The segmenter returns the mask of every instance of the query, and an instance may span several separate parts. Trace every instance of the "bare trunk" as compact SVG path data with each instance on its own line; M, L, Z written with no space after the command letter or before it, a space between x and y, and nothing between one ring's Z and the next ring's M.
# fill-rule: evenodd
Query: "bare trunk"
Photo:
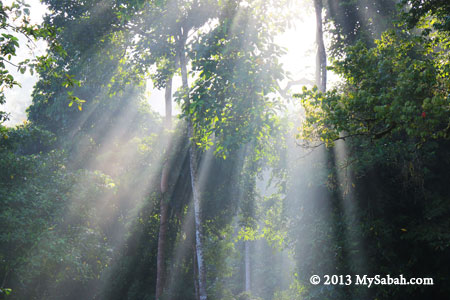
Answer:
M314 4L316 17L316 42L317 46L316 63L316 84L320 91L324 92L326 91L327 73L326 67L327 65L327 61L326 54L323 37L322 14L323 5L322 0L314 0Z
M167 195L170 163L168 158L170 151L170 146L166 151L166 159L163 168L161 178L161 192L162 194L160 202L160 220L158 242L156 287L155 298L157 300L161 297L164 289L166 276L165 259L165 247L167 238L168 226L168 213L169 209L168 200L169 195ZM168 130L171 130L172 116L172 77L166 82L165 96L166 114L165 125Z
M193 262L194 280L195 298L197 300L199 300L199 293L198 274L198 269L197 258L197 254L195 245L194 243L193 256Z
M165 195L161 196L160 209L160 221L158 242L157 265L156 291L155 296L157 300L161 297L164 288L166 271L165 264L165 246L167 237L168 219L168 203L166 203Z
M246 292L250 292L251 288L251 275L250 256L250 243L249 241L245 241L244 243L245 249L245 290Z
M172 77L171 77L167 80L166 84L165 93L165 122L166 128L171 129L172 127Z
M204 263L203 250L203 230L201 216L201 204L200 193L198 189L198 156L196 147L193 142L191 142L189 151L190 157L190 166L191 182L193 193L194 210L195 230L195 235L197 258L198 272L198 276L199 292L200 300L207 300L206 287L206 272ZM188 134L189 138L193 138L193 126L190 120L188 126Z
M189 154L190 158L190 167L191 183L194 206L195 236L197 258L198 276L199 300L207 300L206 285L206 271L204 263L203 250L203 230L201 216L201 201L198 180L198 161L199 163L197 148L196 144L191 140L194 136L194 130L191 118L188 115L188 136L190 140ZM183 42L183 47L180 46L179 57L182 79L182 83L183 89L187 92L189 87L188 83L187 70L186 66L187 66ZM185 104L189 110L189 101Z

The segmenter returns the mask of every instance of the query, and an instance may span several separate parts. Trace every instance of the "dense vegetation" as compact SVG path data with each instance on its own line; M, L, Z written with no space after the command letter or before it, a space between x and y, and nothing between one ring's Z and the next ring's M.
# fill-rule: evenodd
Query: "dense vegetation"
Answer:
M450 295L450 89L450 6L446 0L415 1L375 0L306 0L300 12L291 0L159 1L145 0L42 0L49 8L42 25L31 25L29 7L25 2L0 3L0 105L8 100L3 91L18 84L10 67L39 73L26 123L7 128L8 114L0 113L0 299L176 299L191 300L392 299L444 299ZM305 87L297 95L279 87L291 79L280 62L285 50L276 43L276 37L288 29L291 21L307 13L309 7L316 12L317 60L315 86ZM354 285L354 275L376 275L411 278L432 278L435 285ZM48 41L47 54L15 63L16 49L38 40ZM146 84L165 90L166 116L153 112L147 101ZM311 275L353 277L353 284L311 284ZM340 82L327 89L327 71L340 75ZM172 118L172 99L179 105L181 113Z

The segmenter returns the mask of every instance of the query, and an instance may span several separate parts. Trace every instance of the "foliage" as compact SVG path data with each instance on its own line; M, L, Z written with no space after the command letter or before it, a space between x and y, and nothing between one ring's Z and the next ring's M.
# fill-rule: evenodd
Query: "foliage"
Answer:
M255 18L253 8L234 7L229 5L222 14L219 25L206 35L202 36L194 43L191 57L193 61L193 71L197 72L199 76L189 94L191 104L183 106L185 116L189 115L195 126L195 142L205 150L214 144L216 154L225 158L231 152L236 150L240 145L249 143L255 146L255 151L263 151L258 147L267 141L277 121L276 113L279 109L277 100L270 97L270 93L274 93L277 80L283 79L283 73L278 63L278 59L282 52L278 46L271 42L271 31L264 26L262 21ZM178 102L183 98L179 97Z
M22 42L22 46L26 46L32 50L35 46L34 42L38 40L43 40L47 41L51 50L64 56L64 52L59 44L55 40L56 33L54 27L43 25L35 25L30 22L30 5L20 0L7 5L2 2L0 4L0 100L0 104L5 103L5 99L4 90L16 86L20 86L20 83L16 81L10 71L10 68L14 67L23 74L28 68L32 74L36 69L40 69L51 62L51 58L44 54L33 59L27 59L17 62L13 62L17 55L17 49L21 46L19 43L19 38L25 38L25 42ZM5 113L0 111L0 126L9 116Z
M130 81L117 76L126 71L124 58L131 36L125 31L120 29L120 21L117 16L118 12L111 1L82 1L75 3L71 1L49 1L45 1L52 13L46 17L44 24L58 28L57 38L66 55L56 51L49 50L50 63L38 69L40 78L33 92L33 103L27 110L29 119L36 124L60 135L75 131L92 132L96 129L98 124L114 126L114 117L122 111L139 106L140 98L144 91L142 86L130 86Z
M418 37L412 38L387 31L377 43L377 47L368 49L362 42L348 48L346 58L335 62L332 70L342 75L345 82L341 91L333 90L324 94L315 90L305 90L301 97L307 116L299 138L318 138L329 147L336 140L354 136L363 136L377 144L383 144L388 137L413 143L418 147L426 141L447 138L449 111L447 90L449 64L442 52L433 51L433 44Z
M432 16L434 20L433 23L433 27L438 30L450 31L450 20L448 17L450 10L450 5L448 1L442 0L432 0L423 2L416 0L402 0L402 3L408 6L409 9L404 13L404 17L409 26L412 27L416 26L422 18Z
M50 9L43 25L34 28L53 36L62 48L49 48L46 63L34 65L40 76L28 113L31 122L10 129L3 128L0 143L0 262L1 291L13 299L154 299L161 198L168 203L166 254L167 283L161 299L195 299L197 278L190 150L198 157L198 185L201 197L203 240L208 298L217 299L402 299L445 298L450 288L440 284L448 279L450 211L447 186L450 179L449 102L449 42L446 4L440 1L407 1L412 7L403 11L403 22L396 24L395 1L325 1L332 40L332 70L340 75L343 83L324 94L315 89L305 89L301 95L305 117L298 138L317 148L310 156L293 141L293 118L281 116L285 109L275 94L278 83L285 76L279 60L284 52L273 38L284 30L287 0L261 1L99 1L45 0ZM433 277L437 283L434 289L388 286L371 287L310 285L309 279L312 274L398 274L408 277ZM182 72L183 80L194 79L175 93L182 112L173 133L162 129L160 117L144 102L144 82L150 78L158 89ZM2 5L3 29L10 25L13 11L25 13L26 5L19 3L9 8ZM18 32L3 37L5 51L15 54ZM159 187L159 176L166 158L168 187L163 199ZM247 262L251 267L251 293L244 291Z
M328 211L317 211L318 207L313 205L304 211L310 215L312 227L299 230L300 236L307 236L314 241L308 246L298 244L295 248L296 254L316 262L314 251L326 252L321 257L335 257L321 262L325 267L325 275L332 268L334 274L403 274L408 277L413 277L417 274L432 274L436 277L445 277L446 272L436 261L444 262L448 253L448 242L440 243L448 238L447 220L449 210L448 193L440 188L448 174L444 169L448 161L442 159L448 152L449 105L448 100L448 34L444 30L432 32L433 19L424 20L418 35L401 27L386 32L372 46L362 41L344 48L342 58L335 60L332 69L342 76L343 82L340 87L325 93L306 89L300 96L305 109L305 117L299 137L316 146L323 144L330 147L327 156L328 179L321 181L327 184L330 191L322 204ZM352 295L382 299L397 297L421 299L426 291L409 287L402 289L377 287L369 291L355 287L307 288L307 299L319 299L325 296L344 299ZM322 274L317 267L302 261L298 268L300 281L306 284L310 274ZM446 293L446 288L439 286L431 292L437 297Z
M389 0L377 0L373 1L363 0L356 1L352 0L331 0L325 1L326 13L326 21L328 24L328 30L331 34L330 39L331 39L330 52L333 56L341 56L345 54L344 47L360 42L373 47L373 40L379 38L384 31L391 29L396 21L398 21L397 14L397 1Z
M105 237L101 225L100 216L95 199L108 197L114 190L114 185L108 177L99 173L84 171L70 171L67 166L67 159L62 152L54 151L37 153L25 148L2 145L0 162L2 171L0 191L1 207L1 226L3 230L0 237L2 246L0 251L2 276L12 284L14 298L26 297L33 298L44 293L54 287L54 295L47 294L48 299L59 299L69 291L64 291L64 286L71 283L84 283L90 280L97 280L103 270L108 264L110 255ZM32 140L35 133L40 131L23 127L10 132L10 139L15 139L10 145L27 145L27 139ZM19 288L22 284L28 286L26 291Z

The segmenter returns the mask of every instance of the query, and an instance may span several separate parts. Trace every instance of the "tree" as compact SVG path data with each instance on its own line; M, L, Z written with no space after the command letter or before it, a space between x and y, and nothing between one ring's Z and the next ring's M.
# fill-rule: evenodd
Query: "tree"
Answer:
M268 95L275 90L277 80L282 78L282 72L278 64L277 59L280 54L280 49L271 42L271 36L278 28L271 27L272 23L266 23L253 16L266 14L268 7L263 5L258 11L258 5L245 8L237 3L227 2L220 15L218 26L205 35L200 37L193 47L193 71L199 72L199 77L188 91L190 97L186 99L182 95L178 100L183 103L183 110L184 116L187 120L191 142L191 175L193 179L193 189L196 184L195 179L198 175L195 166L197 146L206 149L213 146L216 154L225 159L232 153L240 149L242 144L248 144L254 146L256 160L266 155L264 149L276 119L277 102L271 99ZM198 240L202 240L201 223L201 206L200 199L196 200L194 191L194 205L199 224L197 231ZM199 273L201 281L201 265L199 264ZM185 78L186 71L182 69L182 74ZM187 79L183 82L187 87Z
M270 121L276 105L268 104L266 95L274 90L273 81L281 78L280 71L275 60L280 50L269 41L270 31L262 21L250 22L249 14L252 8L245 8L236 3L229 2L225 3L219 18L221 24L205 35L199 29L215 15L206 13L221 10L208 2L193 2L191 6L187 3L170 6L171 15L165 15L170 7L152 5L145 16L153 15L157 19L145 18L153 20L148 27L140 26L142 38L137 44L136 51L144 55L136 55L138 66L143 66L144 70L155 63L160 67L155 76L164 82L167 77L157 74L170 74L175 62L180 70L182 79L182 91L177 95L182 106L188 129L188 136L191 141L190 148L190 167L195 217L197 262L199 271L199 293L201 299L206 299L206 279L203 258L203 243L202 206L198 180L199 146L203 149L215 145L215 153L225 158L238 149L238 145L253 136L260 140L264 139L269 133L270 125L263 126L265 120ZM194 72L200 72L200 79L190 86L188 80L188 58L192 59ZM255 29L258 25L265 30L262 38L263 44L259 48ZM187 43L190 35L199 37L197 43ZM228 49L224 53L216 46L217 42ZM237 127L237 123L247 117L251 117L241 126ZM244 54L248 51L262 52L258 55L252 53ZM244 62L242 69L232 70ZM219 79L223 76L229 80L224 82ZM247 74L256 74L256 80ZM206 87L211 85L217 88L211 89ZM238 15L238 9L245 13ZM244 38L250 41L248 46ZM240 77L239 73L248 75ZM262 10L269 9L263 6ZM215 71L214 65L218 66Z
M143 93L143 88L138 86L131 87L130 82L122 79L120 75L126 71L123 60L127 49L130 37L120 25L118 10L111 1L82 1L74 3L70 1L55 1L49 0L45 2L52 12L43 20L45 25L59 28L56 37L67 55L62 55L58 52L52 50L48 51L51 61L38 70L41 77L33 92L33 103L27 110L29 118L34 124L41 126L61 136L68 133L74 134L89 131L92 135L98 124L105 128L106 123L114 125L113 116L119 112L136 104L139 95ZM98 136L94 137L96 141L105 135L99 129Z
M166 157L161 174L161 194L162 194L160 202L160 223L158 239L157 276L156 274L156 291L155 298L159 299L163 293L163 291L166 279L165 254L165 246L167 238L169 210L169 199L170 195L168 187L169 183L169 175L171 171L170 168L171 162L169 161L170 157L170 152L172 147L169 146L166 153ZM165 91L165 126L167 131L172 130L172 77L167 80Z
M438 30L450 31L450 20L449 22L448 17L450 10L450 5L447 1L443 0L432 0L423 2L416 0L403 0L401 1L406 7L406 11L403 16L408 24L411 28L415 27L419 22L422 19L429 14L433 16L436 19L432 27Z
M138 194L148 187L138 179L151 168L158 149L153 143L151 136L160 130L159 120L142 103L143 86L132 86L120 77L124 64L123 58L128 45L126 31L121 29L114 3L106 1L47 1L51 12L46 18L44 26L55 26L59 27L55 37L69 55L50 49L48 64L37 67L40 79L33 94L33 104L28 111L33 124L28 124L29 131L9 130L10 138L5 143L19 144L18 149L27 148L26 157L16 153L8 153L10 159L29 160L40 167L39 162L49 167L36 168L30 188L25 190L27 194L39 193L45 201L38 197L21 198L21 194L14 189L25 189L19 185L9 190L2 189L8 196L7 200L13 207L22 205L24 210L12 209L11 219L21 216L30 216L31 221L17 227L24 231L43 230L42 236L48 237L39 249L39 255L30 256L28 261L18 263L20 269L43 259L41 282L36 278L37 267L27 276L22 276L21 281L30 282L27 289L14 285L14 294L35 295L38 288L49 297L72 297L75 291L64 286L79 287L79 292L93 284L100 287L100 276L107 267L112 253L118 249L112 246L121 238L118 232L125 232L125 223L129 210L142 200ZM79 200L67 185L78 188L78 195L89 203L81 203L87 211L73 209L73 215L67 216L82 224L70 223L61 225L56 221L32 216L52 210L52 214L64 217L64 209L57 206L68 206ZM36 131L51 132L52 146L42 145L46 140L37 138L30 142L13 138L20 131L25 137ZM108 219L99 215L95 223L89 217L99 212L91 207L106 199L110 199ZM54 168L63 167L67 172L60 171L63 183L50 180ZM38 175L39 169L49 180L48 184L55 185L47 192L42 192L46 187ZM28 234L29 240L23 248L36 244L41 234ZM72 261L59 261L60 253L73 251ZM94 191L96 187L109 189L113 187L117 193L113 195ZM39 153L51 149L62 155L48 159L46 154ZM77 102L75 97L87 100L82 109L80 105L69 105ZM93 260L98 253L107 254L105 259ZM52 268L66 270L53 274L47 274ZM61 239L73 239L73 243L59 243ZM135 153L131 162L124 152ZM47 232L56 223L59 230ZM90 296L94 297L98 290L90 289ZM28 169L17 169L18 173L27 173ZM57 196L57 192L66 196L61 200ZM33 219L48 226L33 223ZM138 147L151 150L137 151ZM86 247L84 252L76 247ZM53 283L43 286L44 281ZM24 258L16 252L18 259ZM81 181L84 176L88 181Z
M329 146L336 140L354 136L366 136L377 142L387 136L401 136L405 134L413 139L417 146L429 139L443 138L447 136L445 96L439 86L446 85L446 64L442 65L437 58L444 53L431 51L433 45L419 37L410 38L404 35L393 32L388 32L383 35L381 40L376 42L377 47L368 49L363 43L358 43L347 50L348 57L340 61L336 61L332 69L344 76L348 84L343 93L339 93L336 89L326 94L321 93L316 90L306 91L304 95L304 105L307 112L307 118L302 137L318 137Z
M55 136L49 132L27 124L8 130L9 138L0 140L0 164L2 171L0 181L1 226L4 230L1 235L0 262L1 289L8 287L12 289L11 296L17 299L45 297L49 299L59 299L68 297L76 290L77 296L90 294L94 292L88 285L99 282L99 276L110 261L110 246L102 226L101 213L95 206L96 199L113 195L115 186L110 177L100 173L83 170L72 170L67 167L67 157L64 151L54 151Z
M397 11L396 1L390 0L378 0L374 1L364 0L357 1L345 0L338 0L334 1L326 1L327 14L327 18L332 24L329 30L331 34L331 45L330 52L335 56L341 56L346 46L355 44L356 42L361 41L369 46L373 46L373 41L381 36L382 33L388 29L390 29L396 20Z
M150 24L144 21L144 30L138 27L137 31L142 37L137 46L135 51L141 51L147 55L141 55L136 67L145 70L155 63L160 66L159 73L156 74L156 84L163 85L167 83L175 70L173 66L177 63L181 71L182 83L182 87L185 91L189 90L187 69L186 46L188 35L202 26L215 15L206 13L211 12L213 5L207 1L203 2L198 2L180 1L180 3L175 2L166 5L150 4L149 7L145 7L145 16L156 16L156 20L152 20ZM190 151L190 173L192 182L191 184L194 204L196 235L196 248L199 279L199 292L201 300L206 300L206 277L204 268L202 240L203 240L202 230L203 230L200 219L201 211L198 186L197 182L198 178L197 170L199 162L196 146L191 144ZM161 277L164 271L159 268L158 275L156 296L159 297L163 288L163 281ZM161 224L164 225L167 211L167 205L161 198ZM161 247L164 243L164 237L165 227L161 225L160 237ZM188 119L188 136L192 139L192 124ZM162 267L164 262L159 260L159 266ZM161 251L158 258L163 259ZM165 77L157 76L162 73ZM164 167L163 172L167 171ZM185 104L190 105L187 101Z
M374 273L399 271L407 276L417 273L444 274L445 270L435 263L436 259L443 262L448 254L448 243L441 243L440 239L448 235L446 219L449 210L448 193L439 188L447 174L442 168L447 165L447 161L442 159L448 152L448 129L449 125L448 88L448 32L431 30L435 21L422 19L421 30L399 26L382 34L380 39L370 43L363 39L343 48L343 56L335 59L331 69L342 76L343 82L341 86L324 93L315 89L305 90L302 96L306 116L300 136L313 141L314 145L325 144L330 147L339 142L347 148L347 155L344 162L348 188L344 188L338 178L328 178L334 201L351 201L355 208L349 216L334 206L330 218L338 220L332 234L335 238L324 251L335 251L340 261L336 264L344 269L357 270L362 264L356 260L345 261L357 251L366 251L365 264ZM422 298L423 292L409 288L398 292L381 288L370 291L371 297L388 298L399 292L399 297ZM336 289L334 298L346 298L347 293L354 295L363 291ZM431 291L436 298L447 291L444 286ZM424 253L433 258L427 261L417 260ZM350 250L342 250L346 240L352 246ZM430 214L430 210L436 210L436 215ZM347 228L340 225L347 223Z

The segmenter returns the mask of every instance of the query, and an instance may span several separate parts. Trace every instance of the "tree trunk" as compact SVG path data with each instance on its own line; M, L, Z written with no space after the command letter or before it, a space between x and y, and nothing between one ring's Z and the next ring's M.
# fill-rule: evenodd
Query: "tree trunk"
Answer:
M251 275L250 256L250 241L246 241L244 242L245 252L245 290L246 292L250 292L251 288Z
M168 227L169 195L167 194L170 169L169 155L170 157L170 146L166 150L166 157L163 168L161 178L161 194L162 192L160 203L160 220L158 241L156 286L155 299L158 300L161 296L163 292L166 278L165 257L165 246L167 238ZM166 111L165 124L167 131L171 130L172 116L172 76L167 80L165 92L165 107Z
M194 128L190 115L187 119L188 125L188 137L190 141L189 147L190 167L191 183L194 206L195 237L197 258L198 274L199 296L200 300L207 300L206 285L206 271L204 263L203 250L203 229L201 217L201 201L198 180L198 161L199 163L197 147L196 144L191 140L194 136ZM184 44L183 42L178 53L182 78L182 85L185 92L188 92L189 87L187 73L187 66L184 48ZM185 100L187 108L189 110L189 100ZM185 42L185 38L183 38Z
M189 149L190 161L190 166L191 182L193 193L194 211L195 231L195 235L197 258L198 272L199 292L200 300L207 300L206 287L206 271L204 263L203 250L203 229L201 217L201 205L200 192L198 189L198 157L197 150L195 145L191 140ZM193 137L193 125L191 121L188 121L188 135L190 139Z
M194 243L193 252L193 265L194 279L194 283L195 299L197 300L201 299L199 297L198 271L197 256L197 254L195 245Z
M166 195L162 195L160 203L160 220L157 255L157 268L156 289L156 293L155 298L158 300L162 294L164 289L165 281L166 270L165 265L165 246L167 237L168 221L168 204L166 199Z
M166 84L165 93L165 126L170 130L172 127L172 76L167 80Z
M316 17L316 42L317 46L316 63L316 84L318 88L321 92L326 92L327 72L326 68L327 64L327 59L326 54L323 37L322 15L323 5L322 0L314 0L314 4Z
M6 268L6 270L1 284L0 288L5 288L6 282L7 282L7 278L9 273L9 269L7 265Z

